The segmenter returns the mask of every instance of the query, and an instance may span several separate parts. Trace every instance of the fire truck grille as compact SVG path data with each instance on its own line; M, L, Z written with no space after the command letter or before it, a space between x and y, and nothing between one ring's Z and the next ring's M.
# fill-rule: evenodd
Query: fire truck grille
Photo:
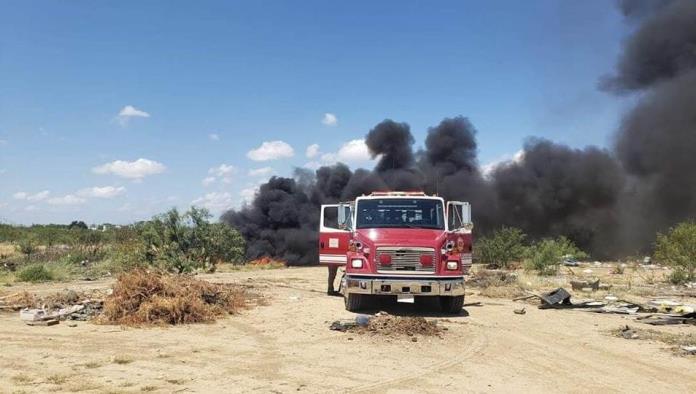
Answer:
M434 248L414 247L409 248L391 247L379 247L376 249L375 260L378 271L382 271L400 273L416 272L425 273L435 273L436 256ZM432 265L421 265L421 255L427 255L431 256ZM391 258L391 264L381 264L381 255L389 255Z

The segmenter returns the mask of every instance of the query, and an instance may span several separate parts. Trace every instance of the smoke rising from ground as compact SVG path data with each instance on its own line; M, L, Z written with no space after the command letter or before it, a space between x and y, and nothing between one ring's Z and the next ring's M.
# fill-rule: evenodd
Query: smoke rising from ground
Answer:
M373 170L359 169L353 171L343 164L320 168L314 173L298 169L293 179L274 177L261 187L253 202L239 210L226 212L221 219L239 229L248 242L248 257L274 256L296 264L316 264L319 205L346 200L377 190L420 190L441 195L448 200L464 200L472 203L477 235L485 234L503 225L519 227L533 238L566 235L597 258L615 257L649 250L656 233L678 222L696 217L696 185L692 172L696 165L696 2L687 0L659 1L619 1L620 9L636 29L625 43L614 74L601 80L601 88L619 94L641 93L639 103L624 118L610 150L595 147L573 148L542 139L530 138L525 144L522 159L499 164L487 177L483 177L477 158L476 129L465 117L447 118L428 130L423 150L414 151L414 139L408 124L385 119L366 134L366 143L377 164Z

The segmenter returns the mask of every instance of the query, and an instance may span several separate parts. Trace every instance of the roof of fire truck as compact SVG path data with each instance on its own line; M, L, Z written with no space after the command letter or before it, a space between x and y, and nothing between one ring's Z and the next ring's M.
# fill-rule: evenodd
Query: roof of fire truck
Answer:
M411 198L415 197L429 199L434 199L443 200L442 197L435 195L428 195L422 191L376 191L366 195L362 195L356 199L367 199L386 198L384 197L393 198Z

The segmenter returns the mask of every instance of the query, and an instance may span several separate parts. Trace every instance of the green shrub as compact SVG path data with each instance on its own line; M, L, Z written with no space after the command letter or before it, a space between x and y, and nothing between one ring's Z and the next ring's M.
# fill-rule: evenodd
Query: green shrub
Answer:
M25 255L28 260L34 254L38 251L38 245L35 239L31 235L23 238L17 243L16 248L21 254Z
M669 278L671 282L676 284L688 282L696 280L696 223L692 222L684 222L669 230L668 234L662 234L658 233L656 243L655 254L655 258L660 261L673 267L673 271Z
M241 260L244 255L244 240L237 231L222 223L209 223L210 215L207 210L194 207L182 215L175 209L154 218L143 225L141 232L145 259L149 264L161 267L167 270L181 273L199 269L214 271L217 264L222 261L235 262Z
M16 273L16 280L24 282L42 282L54 280L55 277L51 271L47 269L45 265L41 264L32 264L26 266Z
M490 268L508 268L510 263L514 261L520 261L524 257L526 250L524 243L526 236L520 229L509 227L504 227L489 236L479 239L475 245L474 252L476 259Z
M530 247L528 251L528 256L525 262L525 269L535 271L540 275L555 275L558 271L561 260L564 256L572 256L578 258L586 258L588 255L576 247L573 242L562 236L555 239L543 239Z

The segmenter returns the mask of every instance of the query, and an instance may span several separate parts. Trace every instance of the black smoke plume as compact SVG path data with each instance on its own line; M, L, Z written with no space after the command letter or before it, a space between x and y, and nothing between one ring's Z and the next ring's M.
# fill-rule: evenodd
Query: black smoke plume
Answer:
M320 204L352 200L357 196L379 190L422 190L440 195L449 200L464 200L472 203L476 235L481 236L504 225L519 227L533 238L566 235L597 258L619 257L649 250L656 233L680 221L696 217L696 182L692 173L696 167L696 1L684 0L659 1L624 0L619 2L620 9L634 26L634 33L626 40L614 74L601 80L601 88L617 94L639 94L639 102L624 118L610 150L593 147L577 149L536 138L527 139L521 157L502 163L484 175L477 159L476 128L464 117L448 118L428 130L424 148L414 152L414 139L408 124L385 120L368 132L365 141L370 152L377 160L376 168L351 170L344 164L323 167L314 172L298 170L293 178L274 177L261 187L250 205L223 213L222 220L239 229L248 242L247 257L275 256L294 264L311 264L317 262L317 230Z

